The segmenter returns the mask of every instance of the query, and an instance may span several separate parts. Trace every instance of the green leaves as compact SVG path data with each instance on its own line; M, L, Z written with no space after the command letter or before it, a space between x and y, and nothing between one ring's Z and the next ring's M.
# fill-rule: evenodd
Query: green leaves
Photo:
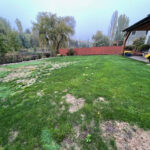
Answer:
M56 141L54 141L50 132L48 129L43 129L42 132L41 137L41 141L43 145L42 144L43 150L57 150L61 147L56 143L54 142Z
M107 36L103 35L104 34L100 31L96 31L98 32L94 35L93 35L92 39L94 40L94 46L98 47L101 46L108 46L109 44L109 40Z
M52 53L55 55L57 51L57 54L60 47L66 47L66 43L68 40L68 38L69 36L74 34L74 27L75 21L73 17L59 17L55 14L43 12L42 12L38 14L37 19L37 23L32 24L35 26L33 28L38 30L39 32L40 41L40 45L44 47L49 47L47 48L52 49Z
M88 134L85 140L88 144L89 143L91 142L91 136L92 138L91 134Z

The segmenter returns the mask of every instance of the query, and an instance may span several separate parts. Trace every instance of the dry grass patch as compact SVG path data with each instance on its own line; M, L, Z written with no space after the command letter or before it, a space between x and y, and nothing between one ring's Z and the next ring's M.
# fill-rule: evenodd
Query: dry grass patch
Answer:
M139 128L136 126L131 126L127 123L126 122L122 122L114 121L116 122L106 121L108 122L104 122L101 126L102 132L102 134L104 138L107 142L113 139L116 141L116 145L118 149L119 150L150 150L150 131L144 131L143 129Z
M14 141L17 137L19 133L18 131L11 131L10 134L9 138L8 139L8 140L10 143Z
M51 71L57 69L59 69L63 67L67 67L69 65L77 63L75 62L70 62L56 63L50 63L52 62L48 63L47 62L46 66L49 65L51 65L53 67L49 69Z
M41 91L37 92L37 96L41 97L45 94L44 93L42 89Z
M29 87L30 86L36 82L36 79L34 78L29 79L17 80L17 83L24 83L22 84L26 86L24 87Z
M29 66L25 67L22 67L12 70L13 71L9 74L4 78L3 77L3 82L8 82L16 79L25 78L29 77L33 70L34 71L36 68L36 66Z
M106 99L102 97L98 97L97 101L99 102L108 103L108 101L104 100Z
M0 68L0 72L10 71L12 69L4 68Z
M82 98L76 99L73 95L69 94L68 93L65 97L67 103L70 104L69 112L72 113L76 112L83 107L85 100Z

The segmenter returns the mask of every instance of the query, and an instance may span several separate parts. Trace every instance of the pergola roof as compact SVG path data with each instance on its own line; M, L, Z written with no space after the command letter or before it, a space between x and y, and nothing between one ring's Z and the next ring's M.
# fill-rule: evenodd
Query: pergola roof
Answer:
M143 31L150 30L150 13L147 17L141 20L129 27L123 30L124 33L126 30L126 32L137 31Z

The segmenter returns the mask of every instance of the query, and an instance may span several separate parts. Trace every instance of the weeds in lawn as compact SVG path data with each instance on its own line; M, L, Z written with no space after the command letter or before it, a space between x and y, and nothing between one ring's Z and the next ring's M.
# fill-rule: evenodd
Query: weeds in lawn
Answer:
M91 138L92 137L91 134L88 134L86 137L85 141L88 143L90 143L92 141Z
M38 150L43 149L55 149L59 148L63 150L66 149L84 150L99 149L97 150L119 149L119 138L122 142L122 145L128 145L128 147L137 147L132 143L136 143L140 148L140 140L144 143L145 148L149 142L150 143L149 139L150 132L143 129L150 130L150 103L149 99L150 95L149 89L150 85L150 70L148 66L141 62L118 56L80 56L76 57L60 57L49 59L44 59L33 61L15 64L0 66L0 139L0 148L4 150L26 150L34 149ZM13 73L22 73L18 70L21 70L29 75L25 76L22 74L18 76L14 75L7 83L2 81ZM13 137L13 141L9 142L9 137ZM136 128L133 128L133 124L136 124ZM90 143L86 142L86 137ZM112 132L112 136L108 136ZM126 141L121 139L128 139ZM110 139L106 137L112 137Z

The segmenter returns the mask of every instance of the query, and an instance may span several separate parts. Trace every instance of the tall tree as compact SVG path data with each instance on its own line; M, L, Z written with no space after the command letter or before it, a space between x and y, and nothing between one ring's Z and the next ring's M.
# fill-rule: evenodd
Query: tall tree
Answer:
M31 34L30 28L29 30L28 27L25 31L25 33L30 34Z
M11 29L11 27L8 21L4 18L1 18L0 16L0 59L2 63L5 58L6 57L4 57L6 53L10 51L13 52L19 50L20 46L20 41L18 32L15 31Z
M119 16L118 21L116 33L115 38L116 41L124 40L123 39L124 36L122 30L128 27L129 25L129 18L124 14L123 14Z
M108 46L109 44L109 40L107 36L103 35L104 34L100 31L96 31L98 32L94 35L93 36L92 38L94 42L93 45L94 46L98 47L103 46Z
M18 32L14 31L11 31L9 34L9 44L10 50L14 52L14 51L18 51L19 49L20 47L21 49L21 40L20 40Z
M34 47L36 50L36 47L39 47L39 34L38 30L36 30L33 28L32 30L30 44L31 42L31 47Z
M23 33L23 30L21 21L17 18L15 21L18 29L19 33Z
M10 48L9 45L9 41L8 37L10 37L8 35L11 31L11 27L8 21L4 18L0 17L0 58L1 56L0 60L1 58L2 60L5 55L10 49L8 48Z
M8 48L9 43L5 35L1 33L0 34L0 59L3 59L5 55L8 51L8 50L9 46ZM1 62L1 61L0 60L0 62Z
M117 25L118 13L117 9L113 14L112 16L110 25L108 33L109 40L110 42L110 44L111 46L115 38L115 36Z
M75 21L73 17L59 17L55 14L42 12L43 13L39 13L37 17L37 23L33 23L34 27L34 29L36 29L39 31L40 45L46 46L50 48L52 53L54 56L57 52L58 53L59 48L63 47L69 39L70 36L74 34L74 31Z
M4 18L0 17L0 33L5 34L5 35L11 31L11 27L9 22Z

